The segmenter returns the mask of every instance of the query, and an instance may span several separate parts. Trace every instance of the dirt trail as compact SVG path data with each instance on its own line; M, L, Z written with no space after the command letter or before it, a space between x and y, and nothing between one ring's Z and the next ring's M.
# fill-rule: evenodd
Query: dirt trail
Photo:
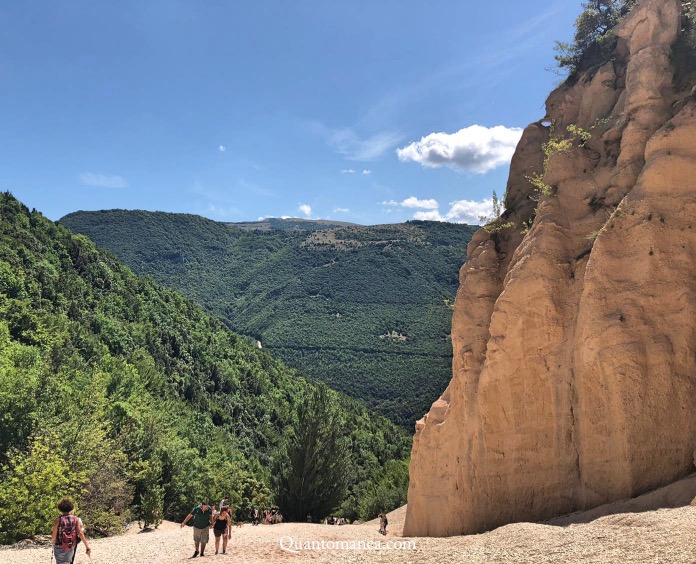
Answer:
M545 523L520 523L508 525L484 534L444 538L401 538L406 512L405 506L389 513L388 536L378 534L379 520L357 525L334 526L299 523L234 527L227 554L215 555L214 542L208 544L205 558L194 562L240 563L244 564L300 562L327 563L492 563L597 563L618 562L625 564L648 562L678 564L696 564L696 474L634 499L608 504L583 513L577 513ZM92 541L92 564L170 564L190 561L193 550L191 528L181 529L177 523L163 522L157 530L142 533L135 528L120 536ZM0 549L0 564L48 564L52 561L50 548ZM75 564L91 564L81 545ZM313 541L324 549L304 550L304 543ZM367 543L382 543L383 550L366 550ZM333 544L342 540L347 548Z
M386 538L379 535L374 524L335 526L292 523L269 526L235 526L227 555L214 555L214 544L209 544L202 562L269 563L302 562L329 563L341 562L362 563L410 562L414 563L445 562L477 563L492 562L533 563L556 562L618 562L622 564L650 562L696 563L696 505L679 508L611 515L599 518L589 523L564 526L524 523L512 524L485 534L447 538L402 538L391 532ZM92 541L92 564L169 564L189 561L193 551L190 528L182 531L176 523L164 522L157 531L145 533L129 533L122 536ZM279 541L290 542L289 537L297 541L348 541L415 542L415 549L397 550L303 550L297 555L281 550ZM30 548L18 550L0 550L0 564L49 564L51 556L49 548ZM76 564L90 564L81 546ZM391 515L390 524L397 532L399 518L398 513Z

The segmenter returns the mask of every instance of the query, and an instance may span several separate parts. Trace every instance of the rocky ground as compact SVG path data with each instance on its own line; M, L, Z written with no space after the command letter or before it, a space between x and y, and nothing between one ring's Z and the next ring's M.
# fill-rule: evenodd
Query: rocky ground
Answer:
M664 494L607 506L590 513L579 513L550 524L521 523L508 525L484 534L446 538L401 538L405 507L389 514L389 535L385 538L378 534L376 521L358 525L334 526L306 524L285 524L235 527L227 555L215 555L214 544L209 544L204 561L239 563L329 562L374 563L396 562L411 563L447 562L478 563L488 562L533 563L567 562L571 563L696 563L696 505L648 510L674 496L674 489ZM177 523L165 522L155 531L143 533L133 530L122 536L92 541L92 564L171 564L189 560L193 552L190 528L182 530ZM323 541L327 543L341 541L351 542L414 543L415 547L395 548L379 550L348 550L328 547L322 550L301 550L296 554L281 549L281 542L288 548L292 541ZM0 550L0 564L49 564L52 554L47 547ZM91 564L81 546L76 564ZM696 482L696 476L685 484L691 488ZM611 514L613 509L631 511Z

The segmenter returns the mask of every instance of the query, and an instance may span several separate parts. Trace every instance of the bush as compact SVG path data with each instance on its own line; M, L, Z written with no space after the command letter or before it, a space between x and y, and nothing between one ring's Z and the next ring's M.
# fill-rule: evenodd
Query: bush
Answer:
M56 441L50 437L40 437L33 440L28 450L23 452L15 451L11 452L8 464L2 469L2 481L0 485L0 543L10 543L50 531L54 519L59 514L56 507L61 498L77 494L84 483L84 475L71 473L67 463L54 447Z

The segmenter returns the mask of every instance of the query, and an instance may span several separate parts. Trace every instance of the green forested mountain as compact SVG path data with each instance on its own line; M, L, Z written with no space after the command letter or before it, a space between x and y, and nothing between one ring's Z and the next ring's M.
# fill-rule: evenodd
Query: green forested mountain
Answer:
M140 273L146 274L194 299L234 330L251 337L287 363L358 399L409 429L445 388L451 376L450 309L458 284L458 270L465 260L467 244L476 227L434 222L417 222L376 226L348 226L326 230L310 223L313 229L302 229L298 220L273 220L250 230L250 224L244 224L244 229L191 215L135 211L74 212L59 222L77 233L86 235Z
M293 426L298 406L318 386L229 330L194 303L148 278L138 277L82 235L74 235L18 202L9 194L0 194L0 543L48 531L57 499L69 493L76 498L81 515L92 531L109 533L132 513L146 519L184 516L200 496L231 498L240 517L247 517L250 506L267 506L271 501L269 473L286 430ZM390 421L371 415L360 403L333 392L331 398L340 414L350 456L344 461L349 487L342 513L355 515L373 505L385 465L407 458L410 438Z

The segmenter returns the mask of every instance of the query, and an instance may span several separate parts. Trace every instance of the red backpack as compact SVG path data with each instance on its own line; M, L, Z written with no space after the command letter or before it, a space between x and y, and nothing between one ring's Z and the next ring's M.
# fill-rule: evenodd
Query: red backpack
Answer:
M64 550L70 550L77 546L78 538L78 521L77 517L70 515L65 516L60 516L56 541L57 546Z

